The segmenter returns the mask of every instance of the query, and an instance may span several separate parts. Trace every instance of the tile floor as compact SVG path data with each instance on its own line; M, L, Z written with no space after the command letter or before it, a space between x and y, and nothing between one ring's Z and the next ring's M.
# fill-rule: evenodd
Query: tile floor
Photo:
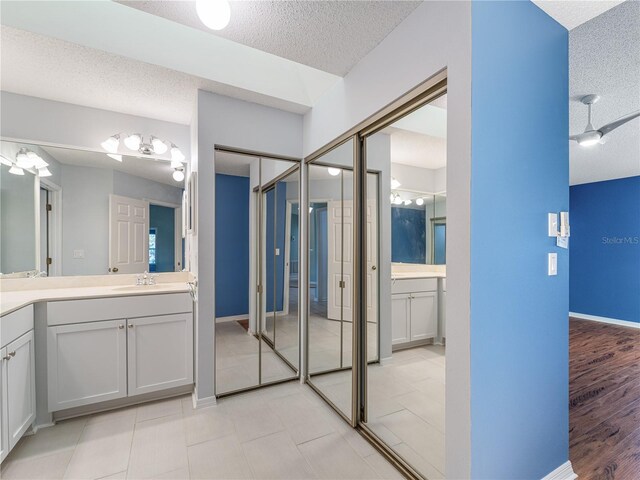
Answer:
M193 411L190 396L167 400L66 421L23 438L2 464L1 479L148 479L239 479L248 478L293 479L314 478L337 479L399 479L401 475L356 432L338 417L309 387L292 382L220 400L218 405Z

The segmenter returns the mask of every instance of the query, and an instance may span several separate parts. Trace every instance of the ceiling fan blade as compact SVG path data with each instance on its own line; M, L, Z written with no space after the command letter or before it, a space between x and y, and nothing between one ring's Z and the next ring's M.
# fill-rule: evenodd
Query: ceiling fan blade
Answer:
M640 116L640 109L639 111L633 112L618 119L605 125L598 129L602 134L603 136L609 133L613 130L633 119Z

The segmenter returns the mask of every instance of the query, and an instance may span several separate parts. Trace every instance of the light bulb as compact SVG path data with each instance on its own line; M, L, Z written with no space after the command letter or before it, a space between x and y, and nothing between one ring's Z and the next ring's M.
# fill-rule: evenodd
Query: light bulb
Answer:
M196 11L199 18L205 26L213 30L221 30L227 26L230 20L230 5L228 0L196 0Z
M140 134L131 134L124 139L125 146L131 150L136 151L140 148L140 144L142 143L142 138Z
M15 165L14 165L10 168L9 173L16 175L24 175L24 170L21 168Z
M333 167L328 167L327 169L329 174L332 176L337 176L341 173L341 169Z
M178 147L173 144L172 143L171 152L171 160L177 162L183 162L185 159L185 157Z
M424 204L424 200L423 198L419 198L417 199L416 200L416 205L421 206Z
M412 204L412 200L410 199L406 199L408 200L404 200L404 205L407 206L411 204Z
M184 172L181 170L176 169L173 173L173 178L176 182L180 182L184 180L185 176Z
M34 165L34 159L28 156L26 149L22 148L16 156L16 164L18 168L25 169L31 169Z
M46 166L45 167L39 168L38 171L38 175L41 177L47 177L52 176L52 174L48 169Z
M396 190L394 189L398 189L401 185L401 183L396 179L392 177L391 182L391 189Z
M123 158L121 154L113 154L109 153L111 154L107 154L107 156L119 162L122 162L123 160Z
M115 153L118 151L119 145L119 141L120 135L113 135L101 143L102 148L107 151L111 153Z
M0 164L5 165L11 167L13 164L9 159L2 155L0 155Z
M159 138L151 136L151 143L156 154L164 154L168 149L167 145L161 140Z
M403 202L400 196L396 196L396 198L394 200L394 204L397 205L401 205Z
M37 169L41 169L45 168L49 166L50 165L39 156L37 154L34 163L34 167Z

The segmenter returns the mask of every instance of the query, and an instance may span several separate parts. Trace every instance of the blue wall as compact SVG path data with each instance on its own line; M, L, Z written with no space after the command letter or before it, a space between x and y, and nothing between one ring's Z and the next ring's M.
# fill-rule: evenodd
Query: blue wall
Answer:
M426 254L426 213L425 208L410 208L406 207L392 206L391 211L392 235L392 262L413 263L418 263L423 264L427 263Z
M216 204L215 221L215 273L216 277L215 286L215 314L217 318L238 315L248 315L249 311L249 205L250 189L249 178L244 177L215 174L215 200Z
M540 479L568 460L568 251L555 247L554 239L547 236L547 213L569 209L568 120L568 32L530 1L492 2L477 1L472 3L472 150L471 195L471 470L473 479ZM558 276L547 276L547 252L558 253Z
M570 311L574 312L636 322L640 321L640 176L628 178L573 186L570 190L570 222L571 226L570 249Z
M156 257L155 272L171 272L175 271L175 211L173 208L155 205L150 205L149 211L150 217L150 228L156 228Z

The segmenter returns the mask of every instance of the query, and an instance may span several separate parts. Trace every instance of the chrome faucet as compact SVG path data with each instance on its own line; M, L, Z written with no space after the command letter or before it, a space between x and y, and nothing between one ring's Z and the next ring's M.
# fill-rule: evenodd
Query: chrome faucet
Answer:
M136 277L136 284L137 286L141 286L156 285L156 280L158 276L157 274L150 274L146 271L142 274L138 274Z

